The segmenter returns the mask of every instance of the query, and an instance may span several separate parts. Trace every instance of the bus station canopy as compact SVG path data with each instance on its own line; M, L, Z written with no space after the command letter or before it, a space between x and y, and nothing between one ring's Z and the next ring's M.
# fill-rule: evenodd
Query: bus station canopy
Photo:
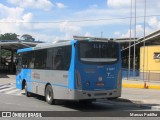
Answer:
M0 40L0 45L1 49L12 50L13 51L17 51L19 49L28 48L29 47L33 47L40 43L43 43L41 42L36 42L38 41L34 42L36 41L32 42L28 41L12 40Z
M160 30L158 30L150 34L145 36L145 37L138 38L138 40L136 37L135 41L135 45L140 47L144 45L146 46L151 45L160 45ZM131 41L129 38L125 40L126 39L124 39L120 41L117 39L116 41L121 43L122 46L124 44L122 43L127 43L131 42L131 47L135 46L134 45L134 40L132 39ZM129 47L128 43L127 46L124 48L122 48L122 51L127 50Z
M28 41L12 40L0 40L0 73L14 73L17 71L13 68L15 68L14 59L14 52L15 52L19 49L27 48L29 47L33 47L40 43L41 43L43 42L32 41ZM8 58L10 58L9 62L7 59L9 59L5 57L7 56L2 56L1 53L1 49L3 49L11 51L11 56Z

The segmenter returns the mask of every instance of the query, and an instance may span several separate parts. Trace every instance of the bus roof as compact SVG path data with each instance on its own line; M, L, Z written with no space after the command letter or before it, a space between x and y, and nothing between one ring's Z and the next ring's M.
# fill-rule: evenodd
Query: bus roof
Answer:
M112 42L116 42L112 40L114 39L102 38L92 37L78 36L73 36L74 40L61 40L55 41L52 43L40 43L38 44L34 47L22 49L17 50L17 53L21 52L25 52L35 50L47 48L56 47L70 45L73 43L75 43L77 41L100 41L107 42L111 41Z
M73 36L74 39L79 41L83 40L81 41L85 40L98 41L110 41L114 39L112 39L99 37L95 37L85 36Z
M22 49L17 50L17 53L21 52L25 52L35 50L47 48L56 47L70 45L75 42L77 41L74 40L59 40L61 41L56 41L52 43L41 43L37 45L34 47Z

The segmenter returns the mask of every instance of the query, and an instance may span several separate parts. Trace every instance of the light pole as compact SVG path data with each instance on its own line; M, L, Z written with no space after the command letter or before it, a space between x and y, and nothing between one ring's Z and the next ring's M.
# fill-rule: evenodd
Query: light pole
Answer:
M131 37L132 33L131 35L132 22L132 0L131 1L130 14L130 35L129 48L128 61L128 79L130 76L130 59L131 49L130 45L131 47Z
M133 64L133 76L135 79L135 54L136 50L135 47L136 35L136 0L135 1L135 32L134 45L134 51Z
M145 28L146 14L146 0L144 0L144 37L143 48L144 46L143 53L143 82L144 80L144 73L145 59Z

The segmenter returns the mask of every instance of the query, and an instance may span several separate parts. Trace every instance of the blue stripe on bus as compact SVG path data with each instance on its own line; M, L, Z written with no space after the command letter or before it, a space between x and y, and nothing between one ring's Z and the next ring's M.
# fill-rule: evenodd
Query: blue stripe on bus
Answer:
M68 75L69 73L68 77L69 75L68 81L68 85L69 89L75 89L75 82L74 77L75 79L74 75L75 63L75 48L74 44L78 41L72 41L71 45L72 43L72 56L69 70Z
M53 86L58 86L67 88L69 87L65 85L55 84L50 84Z
M17 50L17 53L22 52L30 51L34 49L32 47L30 48L21 49Z
M38 83L47 84L47 82L45 82L37 80L33 80L31 81L27 81L30 82L34 82ZM53 86L59 86L68 88L68 86L60 84L50 84Z

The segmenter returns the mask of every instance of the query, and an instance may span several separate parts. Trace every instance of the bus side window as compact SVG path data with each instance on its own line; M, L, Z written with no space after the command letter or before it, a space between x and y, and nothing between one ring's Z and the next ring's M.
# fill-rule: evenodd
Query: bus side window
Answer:
M62 68L62 56L60 55L56 55L56 57L54 59L54 66L53 64L54 69L59 70L63 69Z
M29 68L32 68L33 70L34 66L34 61L30 61L29 64Z
M68 70L70 65L71 57L71 47L72 49L71 44L70 46L66 46L60 47L51 48L47 49L46 69L51 70Z
M35 69L46 69L46 62L47 54L47 50L36 50L35 53L35 59L34 63L35 65Z

